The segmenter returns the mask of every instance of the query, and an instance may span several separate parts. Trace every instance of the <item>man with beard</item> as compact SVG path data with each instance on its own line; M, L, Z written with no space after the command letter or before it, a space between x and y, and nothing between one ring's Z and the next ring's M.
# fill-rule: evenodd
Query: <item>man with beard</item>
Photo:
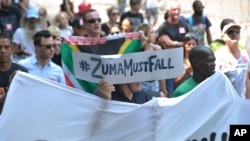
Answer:
M36 32L41 30L40 23L39 14L37 9L35 8L31 8L27 10L25 15L21 20L21 27L16 30L13 36L14 49L14 53L13 57L14 61L18 61L18 60L26 58L31 55L35 54L35 48L33 42L33 37Z
M1 33L0 34L0 113L1 115L2 108L7 92L10 82L14 75L17 70L28 72L27 69L11 61L11 56L13 52L13 47L11 41L11 36L7 33L3 33L5 32Z
M210 29L211 23L207 17L203 15L203 11L204 7L201 1L200 0L196 0L193 2L193 6L194 14L188 18L187 17L187 22L191 27L194 33L195 32L198 36L198 44L201 45L205 45L204 36L205 38L205 33L206 31L207 43L210 44L212 43L212 39Z
M34 38L35 54L25 59L19 61L18 64L19 64L26 67L27 68L29 73L38 76L51 80L64 84L66 84L64 74L62 68L51 61L51 59L54 55L55 51L55 47L56 47L54 38L53 37L50 32L51 31L46 30L42 30L35 33Z
M22 15L21 11L13 5L11 0L1 0L0 5L0 32L6 32L10 34L11 35L13 34L15 30L19 27L20 20Z

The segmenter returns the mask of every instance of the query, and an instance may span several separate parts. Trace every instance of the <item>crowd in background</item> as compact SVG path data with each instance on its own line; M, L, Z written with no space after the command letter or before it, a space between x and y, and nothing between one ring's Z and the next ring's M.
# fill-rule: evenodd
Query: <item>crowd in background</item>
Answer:
M248 98L248 94L249 78L248 74L249 70L249 58L244 46L239 43L240 38L241 26L229 17L225 17L221 24L220 38L215 40L211 33L210 28L213 24L209 19L209 17L203 14L204 4L199 0L195 0L192 5L193 13L190 17L186 17L181 14L180 2L170 2L164 16L164 22L159 24L159 5L157 0L129 0L129 9L125 11L127 0L118 0L116 5L111 6L106 9L108 20L104 22L98 11L92 8L92 3L82 2L78 7L78 11L74 13L74 1L66 0L62 1L59 12L52 18L45 7L39 7L33 4L28 0L21 0L17 1L9 0L1 0L0 7L0 30L1 34L0 41L0 77L3 72L10 71L9 76L19 68L25 67L27 72L56 81L60 83L66 84L62 69L60 53L60 48L64 38L70 36L81 36L95 38L99 38L120 33L133 32L141 32L142 47L142 51L150 51L182 47L184 51L183 68L183 74L177 78L173 78L165 80L154 81L138 83L132 83L114 86L108 82L104 81L100 82L97 94L104 98L109 99L138 103L143 103L149 100L154 96L171 97L179 96L189 91L212 74L211 71L219 70L225 73L232 83L241 98ZM0 88L1 95L5 95L9 85L1 79ZM20 65L17 69L9 69L12 63ZM5 51L11 48L8 59L6 59ZM195 47L200 47L191 53L196 55L191 57L189 55ZM197 57L197 52L205 54ZM139 12L143 9L145 13ZM218 58L215 63L215 57ZM8 39L9 41L1 39Z

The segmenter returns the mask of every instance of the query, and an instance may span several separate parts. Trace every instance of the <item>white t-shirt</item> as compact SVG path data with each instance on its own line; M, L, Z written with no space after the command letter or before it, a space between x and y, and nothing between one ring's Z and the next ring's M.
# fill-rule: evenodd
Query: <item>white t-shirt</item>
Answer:
M15 43L20 45L22 50L26 50L28 53L32 55L35 54L35 49L33 41L33 39L27 36L26 35L26 34L23 28L19 28L14 32L12 41Z
M241 56L237 59L230 53L226 50L224 49L225 47L215 52L216 62L216 70L219 70L223 72L229 79L234 87L240 98L245 98L246 90L246 85L245 83L248 76L247 75L250 66L249 57L246 51L244 50L240 50L241 52Z

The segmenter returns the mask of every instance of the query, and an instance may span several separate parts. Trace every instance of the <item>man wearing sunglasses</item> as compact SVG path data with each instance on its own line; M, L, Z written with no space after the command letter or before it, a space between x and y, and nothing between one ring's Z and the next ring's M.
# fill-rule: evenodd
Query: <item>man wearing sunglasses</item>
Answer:
M83 36L95 38L99 38L103 36L103 34L101 29L101 25L102 19L101 21L100 14L94 9L90 9L86 11L82 14L82 18L84 23L84 27L86 31L85 30L86 34Z
M221 37L224 42L225 42L225 46L219 49L215 52L216 58L216 69L222 71L229 79L234 87L240 98L246 98L246 95L250 94L249 93L249 81L247 73L250 70L249 57L246 51L238 47L238 43L240 39L240 36L241 26L237 24L233 23L228 23L230 24L225 25L222 31L222 35Z
M55 42L53 37L49 31L47 30L43 30L38 32L34 35L34 41L35 51L36 53L30 57L25 59L18 62L20 65L24 66L28 69L29 73L45 78L61 83L66 84L64 74L62 68L51 61L51 59L54 55L55 51Z

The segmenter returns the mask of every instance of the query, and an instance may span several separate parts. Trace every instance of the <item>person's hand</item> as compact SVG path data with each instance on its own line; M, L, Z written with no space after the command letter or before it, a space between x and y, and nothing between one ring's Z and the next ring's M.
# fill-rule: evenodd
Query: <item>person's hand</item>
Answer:
M106 99L110 100L112 97L111 93L115 91L115 86L114 88L113 84L109 83L108 81L102 80L99 82L98 90L101 95L104 99Z
M185 71L186 74L189 75L193 73L193 70L191 66L190 66L186 68Z

